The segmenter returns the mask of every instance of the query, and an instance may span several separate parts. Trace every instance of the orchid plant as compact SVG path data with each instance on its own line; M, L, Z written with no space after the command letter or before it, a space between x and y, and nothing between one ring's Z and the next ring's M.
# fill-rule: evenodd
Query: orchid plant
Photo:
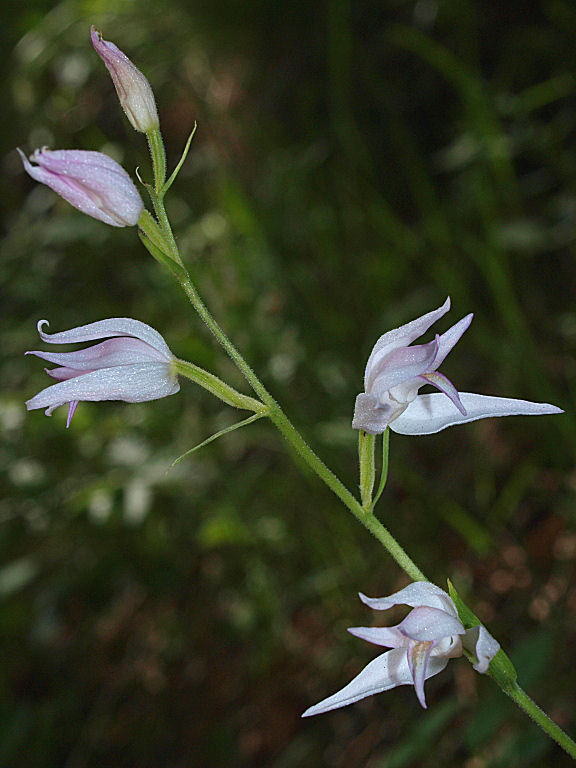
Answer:
M179 392L178 376L189 378L231 406L251 412L251 416L208 438L192 451L230 431L266 417L309 467L380 542L413 583L387 598L360 597L367 606L382 612L402 603L413 610L395 627L362 627L349 630L357 637L390 649L376 658L342 690L306 710L304 717L325 712L401 685L413 685L420 704L426 708L424 682L444 669L449 659L465 655L479 673L488 673L506 694L528 713L567 753L576 758L576 745L518 686L515 669L500 646L449 583L449 594L429 581L373 512L387 480L389 430L406 435L432 434L453 425L498 416L559 414L562 409L550 404L461 392L438 369L472 322L470 313L446 331L423 345L412 344L451 309L449 298L437 309L381 335L367 360L363 391L357 397L351 426L358 431L360 497L356 498L312 450L207 308L184 264L163 202L188 154L195 129L190 134L179 163L167 179L165 152L154 95L146 77L114 43L109 42L92 26L91 42L111 75L121 106L133 128L147 136L153 168L153 183L142 182L150 198L153 210L146 210L138 189L126 171L108 156L96 151L36 149L29 159L19 150L26 173L49 187L82 212L114 227L136 226L144 247L180 284L198 315L243 375L255 396L242 394L210 372L174 356L161 334L139 319L109 318L50 335L43 329L47 320L38 322L39 335L45 344L98 343L72 352L29 351L57 367L46 371L56 382L26 402L28 410L45 409L48 416L58 406L68 404L68 427L80 401L120 400L129 403L155 400ZM376 494L375 436L383 435L380 481ZM419 395L422 386L432 384L439 392Z

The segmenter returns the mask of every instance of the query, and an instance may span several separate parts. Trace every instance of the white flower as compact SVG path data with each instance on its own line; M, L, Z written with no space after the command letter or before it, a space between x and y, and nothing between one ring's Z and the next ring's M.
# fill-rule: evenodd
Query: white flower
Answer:
M322 713L354 703L361 699L393 688L400 685L414 685L416 694L422 706L426 708L424 681L444 670L450 658L461 656L464 648L477 657L473 668L482 673L486 672L490 662L500 648L498 642L480 625L466 631L459 618L455 604L447 593L431 583L422 581L413 583L393 595L383 598L369 598L360 594L361 601L375 610L386 610L396 605L407 605L414 608L404 620L394 627L356 628L348 629L352 634L380 646L391 648L368 664L351 682L338 692L306 710L302 715L306 717Z
M59 333L46 334L41 327L49 321L41 320L38 324L38 331L43 341L49 343L64 344L108 339L100 343L74 352L57 353L38 351L27 352L59 366L45 372L59 382L41 391L26 403L27 410L46 408L46 415L50 415L55 408L64 404L69 404L68 427L79 401L118 400L128 402L142 402L158 399L178 392L180 388L176 376L173 356L162 336L149 325L131 318L110 318Z
M550 404L461 392L444 376L437 369L471 323L473 314L467 315L443 334L426 344L411 346L412 342L423 334L451 308L449 297L441 307L381 336L376 343L367 362L364 380L365 392L357 395L352 427L373 434L381 434L389 426L394 431L401 434L419 435L435 433L453 425L490 417L512 415L536 415L562 413L562 409ZM439 389L440 393L418 395L418 390L426 384L430 384Z

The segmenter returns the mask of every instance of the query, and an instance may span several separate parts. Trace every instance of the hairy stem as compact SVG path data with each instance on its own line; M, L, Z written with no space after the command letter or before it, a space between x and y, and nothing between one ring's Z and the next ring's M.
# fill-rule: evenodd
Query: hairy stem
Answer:
M522 709L566 752L573 758L576 759L576 744L519 686L516 684L513 686L502 688L505 693Z

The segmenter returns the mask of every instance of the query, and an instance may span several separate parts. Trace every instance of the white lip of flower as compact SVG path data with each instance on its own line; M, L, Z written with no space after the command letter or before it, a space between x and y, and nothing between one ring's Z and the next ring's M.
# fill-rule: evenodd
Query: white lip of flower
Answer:
M357 395L352 427L373 434L383 433L388 426L397 433L415 435L432 434L453 425L490 417L513 415L537 415L563 413L562 409L550 404L461 392L442 374L438 372L438 368L469 326L473 318L472 314L467 315L443 334L437 335L433 341L423 345L410 346L414 340L423 334L450 309L450 297L441 307L381 336L376 343L367 362L364 380L365 392ZM433 384L440 393L418 395L418 390L426 384Z
M38 324L38 331L43 341L48 343L65 344L107 339L100 343L77 351L57 353L38 351L25 352L60 366L45 372L59 382L48 387L26 402L27 410L45 408L46 415L50 415L55 408L65 404L70 405L66 427L69 426L79 401L117 400L134 403L153 400L174 394L180 390L174 366L174 357L160 333L145 323L131 318L110 318L54 334L46 334L41 328L49 321L41 320Z
M322 713L354 703L368 696L383 692L400 685L414 685L416 694L421 705L426 708L424 688L425 680L441 672L446 666L450 658L461 656L464 648L478 658L473 668L482 674L486 672L492 659L501 647L482 625L466 630L459 619L456 607L449 595L438 587L428 582L414 582L393 595L383 598L369 598L360 594L361 601L375 610L386 610L396 605L407 605L414 608L401 623L392 627L361 627L348 629L352 634L380 646L391 648L368 664L351 682L338 692L306 710L302 716L306 717Z

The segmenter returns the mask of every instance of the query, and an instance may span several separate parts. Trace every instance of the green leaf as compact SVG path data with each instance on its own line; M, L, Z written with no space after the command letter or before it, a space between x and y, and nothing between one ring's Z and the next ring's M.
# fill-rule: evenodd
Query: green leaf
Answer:
M168 179L161 190L160 197L164 197L176 178L182 166L185 161L189 151L191 143L197 129L197 124L195 121L193 129L188 138L181 157L173 172Z
M372 503L372 510L375 507L384 490L388 478L389 460L389 441L390 431L388 427L387 427L382 436L383 439L382 444L382 463L379 486L375 497Z
M199 444L190 449L180 456L172 463L171 468L178 464L183 459L222 436L247 425L263 417L265 414L261 413L257 413L242 421L225 428L214 434Z

